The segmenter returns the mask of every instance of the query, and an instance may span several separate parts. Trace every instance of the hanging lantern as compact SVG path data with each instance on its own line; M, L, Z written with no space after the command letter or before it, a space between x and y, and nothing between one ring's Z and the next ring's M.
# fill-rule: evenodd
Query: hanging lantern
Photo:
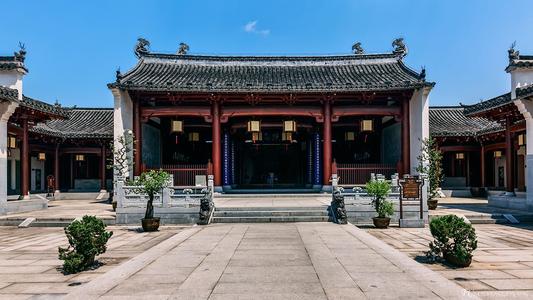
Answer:
M351 131L347 131L346 133L345 131L345 141L355 141L355 132Z
M520 146L524 146L525 144L525 134L521 134L519 135L518 136L518 145Z
M283 132L282 135L282 141L287 141L292 142L293 138L292 134L294 133L291 132Z
M188 137L189 141L192 142L198 142L200 140L199 133L200 132L189 132Z
M249 132L256 133L260 132L260 126L261 128L260 121L252 120L247 122L247 131Z
M372 132L373 130L373 120L371 119L366 119L361 121L361 131L364 132Z
M47 160L46 159L46 154L43 152L39 152L38 155L38 160L43 161Z
M456 159L459 160L463 160L465 158L464 153L460 152L462 153L456 153Z
M174 133L183 133L183 121L179 120L172 120L171 123L171 132Z
M502 156L502 152L498 150L499 151L494 151L494 158L500 158Z
M85 160L85 156L82 154L79 154L75 155L75 160L79 162L83 161Z
M296 132L296 121L292 120L285 120L283 126L283 131L286 132Z
M13 136L9 136L8 139L8 148L13 149L17 148L16 147L16 138Z

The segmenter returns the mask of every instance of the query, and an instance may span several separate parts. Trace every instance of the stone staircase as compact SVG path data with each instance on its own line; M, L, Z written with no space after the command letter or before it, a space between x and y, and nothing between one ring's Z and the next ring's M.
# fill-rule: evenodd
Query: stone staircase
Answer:
M328 213L326 207L320 207L314 206L312 207L222 207L216 208L213 216L212 223L261 223L284 222L328 222Z

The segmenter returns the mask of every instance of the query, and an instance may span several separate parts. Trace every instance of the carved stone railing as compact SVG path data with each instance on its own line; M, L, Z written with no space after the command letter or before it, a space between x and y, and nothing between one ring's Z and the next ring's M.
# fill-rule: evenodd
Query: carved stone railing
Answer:
M198 215L202 224L209 224L214 210L213 195L213 180L211 174L205 186L170 186L162 189L161 192L154 195L153 205L160 213L164 214L166 210L185 208L185 209L198 208ZM142 192L142 186L126 185L125 181L119 180L116 183L115 194L117 205L117 211L130 208L146 208L148 199L148 195ZM172 175L170 181L173 182Z

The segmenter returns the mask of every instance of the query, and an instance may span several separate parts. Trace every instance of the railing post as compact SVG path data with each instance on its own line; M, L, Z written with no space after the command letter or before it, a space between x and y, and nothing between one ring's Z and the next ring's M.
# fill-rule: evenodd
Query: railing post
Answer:
M124 207L125 195L123 187L124 185L124 178L121 176L117 176L117 180L115 186L115 199L117 202L117 206L118 208L122 208Z

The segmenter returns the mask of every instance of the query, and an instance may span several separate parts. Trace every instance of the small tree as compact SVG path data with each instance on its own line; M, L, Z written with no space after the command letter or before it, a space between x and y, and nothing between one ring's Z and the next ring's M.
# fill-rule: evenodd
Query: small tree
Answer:
M110 143L110 148L114 156L108 160L107 169L113 169L115 176L120 176L126 179L129 177L129 171L134 167L134 163L132 158L134 153L134 146L135 142L131 130L126 130L123 135L119 137L115 140L119 145L118 147L115 146L114 141Z
M435 140L433 138L423 139L421 149L421 154L417 157L419 162L416 171L420 173L427 174L429 183L429 189L428 200L431 200L437 197L437 192L443 180L442 155L441 151L437 148Z
M158 171L154 170L150 170L150 171L142 173L139 178L135 181L135 185L140 186L140 191L147 194L149 198L146 209L145 219L153 219L153 215L154 211L153 205L154 195L159 192L164 188L168 186L170 178L169 174L161 170Z
M86 216L79 220L75 220L68 226L64 230L69 242L69 247L65 248L59 247L59 259L64 260L63 269L64 273L76 273L84 270L94 265L96 255L106 252L106 243L113 234L113 232L109 232L105 230L106 226L103 221L93 216Z
M366 188L368 195L373 196L372 205L376 211L378 218L385 218L390 216L394 214L394 207L392 202L386 200L391 190L390 182L385 181L373 180L366 183Z

